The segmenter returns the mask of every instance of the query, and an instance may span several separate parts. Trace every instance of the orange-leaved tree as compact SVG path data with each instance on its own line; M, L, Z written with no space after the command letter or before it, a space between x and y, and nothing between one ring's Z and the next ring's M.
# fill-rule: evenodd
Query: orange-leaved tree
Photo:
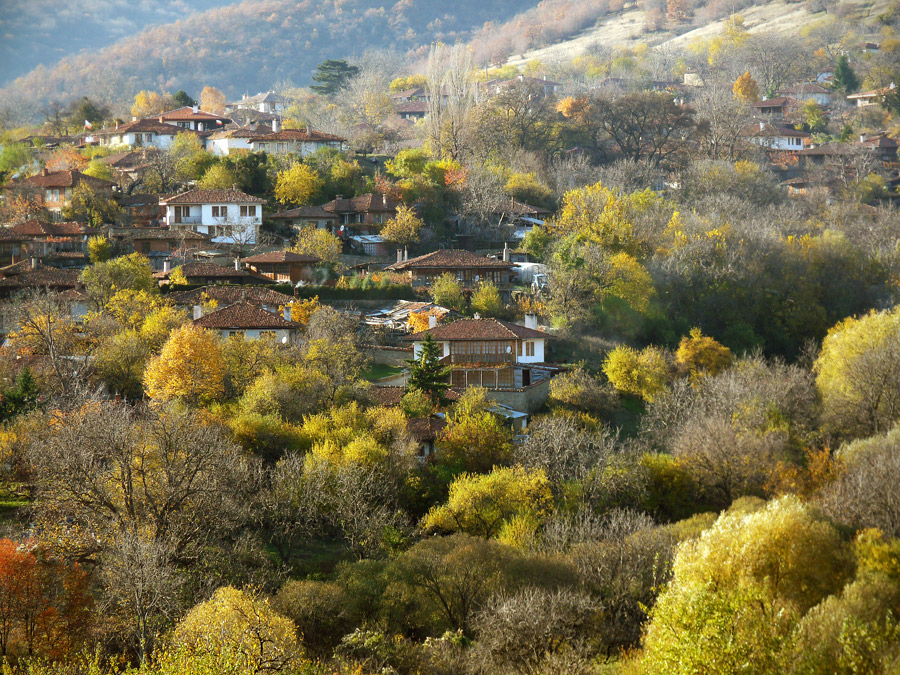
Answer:
M224 390L225 367L220 342L216 335L192 323L186 323L172 332L158 356L151 359L144 374L145 389L151 398L163 401L178 399L194 405L220 397Z

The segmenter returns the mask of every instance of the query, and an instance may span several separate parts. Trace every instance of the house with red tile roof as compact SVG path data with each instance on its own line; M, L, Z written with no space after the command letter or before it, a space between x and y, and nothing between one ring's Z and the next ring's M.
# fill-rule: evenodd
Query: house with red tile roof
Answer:
M216 131L206 139L206 149L218 156L225 156L236 150L247 151L252 151L251 139L272 133L272 128L269 126L252 123L246 126L226 128Z
M857 93L851 94L846 97L849 102L854 104L858 107L863 107L877 104L882 97L897 87L893 81L889 86Z
M765 97L760 101L750 104L755 114L773 118L782 118L790 106L795 100L785 96L782 96L769 99Z
M252 271L267 277L279 283L289 283L293 285L300 283L311 283L315 281L315 269L321 261L318 257L300 254L288 251L274 251L254 255L241 260Z
M216 331L224 338L240 335L247 339L256 339L271 337L280 342L294 342L298 337L302 325L290 320L290 307L285 307L283 314L274 313L248 302L241 301L203 315L200 304L194 307L194 323L203 328Z
M271 312L280 312L283 307L296 301L294 297L265 287L257 286L209 285L187 291L175 291L168 293L166 297L179 306L192 307L196 305L202 305L214 301L218 307L224 307L240 302L246 302Z
M197 105L193 106L185 106L159 115L154 118L162 122L174 125L182 130L201 131L213 131L224 127L231 119L214 113L201 110Z
M267 220L298 230L310 225L319 229L333 230L338 221L338 216L332 212L328 212L320 206L304 206L283 211L267 216Z
M803 150L809 143L812 135L807 132L795 129L793 126L784 124L772 124L764 122L758 122L749 126L742 132L745 138L751 142L769 149L796 152Z
M446 324L440 324L427 330L402 338L402 340L412 342L414 347L414 358L420 354L425 336L429 335L440 345L442 352L442 362L451 367L451 387L462 389L471 386L481 386L490 389L515 389L529 386L538 379L549 379L550 373L537 366L544 364L546 333L537 329L536 318L530 316L527 321L531 325L525 326L495 319L462 319Z
M177 135L187 130L172 123L164 122L161 117L155 117L123 123L116 121L114 126L90 133L84 140L88 143L96 143L102 146L112 146L125 145L133 147L154 147L166 150L172 143Z
M165 267L162 271L153 274L161 285L167 285L172 274L176 269L181 271L190 285L198 284L203 285L219 284L258 285L274 284L274 281L266 277L247 270L241 269L239 263L232 266L203 262L190 262L174 268Z
M511 285L511 270L516 266L511 262L480 255L466 250L450 249L443 249L420 256L398 261L386 267L387 270L406 273L413 287L430 286L436 278L446 273L454 275L463 287L473 287L482 282L491 282L500 287Z
M342 137L317 131L307 128L303 130L295 129L282 130L279 122L275 121L273 125L272 133L266 134L259 134L249 139L252 151L264 151L270 154L295 154L301 157L305 157L314 154L324 148L332 148L342 152L346 139Z
M69 204L74 190L78 186L84 184L98 193L110 196L117 187L115 183L87 175L77 170L55 171L51 172L44 168L40 173L30 177L14 181L7 185L7 191L11 194L24 193L33 194L39 205L48 210L52 218L59 220L62 216L62 209Z
M215 243L255 244L262 221L262 206L264 200L241 191L235 185L232 189L216 190L192 189L161 199L159 203L165 210L164 224L171 229L188 229L210 236Z
M321 205L323 210L334 215L338 222L338 226L344 226L343 234L348 237L350 230L360 233L376 234L381 231L381 226L396 215L399 202L382 193L367 193L351 198L346 198L338 194L334 200Z
M29 242L28 249L30 255L40 257L53 254L72 252L86 253L88 238L99 234L99 230L77 222L44 222L36 219L32 219L8 228L9 232L22 237Z

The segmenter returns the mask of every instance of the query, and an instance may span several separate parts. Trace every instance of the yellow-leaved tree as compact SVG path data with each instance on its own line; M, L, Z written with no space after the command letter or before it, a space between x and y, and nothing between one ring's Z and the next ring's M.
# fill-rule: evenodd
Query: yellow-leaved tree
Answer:
M757 83L748 70L736 79L733 85L733 94L736 99L749 103L755 102L759 100L759 88Z
M324 229L313 226L305 226L297 233L296 242L290 250L296 253L318 257L325 265L337 266L340 262L340 257L342 250L342 242L338 237Z
M403 246L419 242L421 230L425 222L419 217L411 207L401 204L397 209L395 217L387 221L381 231L381 235L386 241Z
M704 336L699 328L695 328L690 331L689 337L682 337L675 355L675 362L682 374L687 374L696 379L706 375L715 375L730 366L733 361L732 351L710 336Z
M277 200L282 204L300 206L309 204L322 188L325 183L315 170L303 163L296 163L289 168L278 173L275 194Z
M204 110L211 113L220 115L225 113L226 99L225 94L220 90L211 86L205 86L201 92L200 101L200 107Z
M158 356L151 359L144 374L145 389L152 399L164 401L178 399L193 404L216 399L224 392L225 366L218 336L192 323L186 323L171 333Z
M640 351L627 346L620 346L609 353L603 365L603 370L610 382L618 391L640 397L646 401L651 402L665 390L668 381L669 369L665 356L658 348L650 346Z

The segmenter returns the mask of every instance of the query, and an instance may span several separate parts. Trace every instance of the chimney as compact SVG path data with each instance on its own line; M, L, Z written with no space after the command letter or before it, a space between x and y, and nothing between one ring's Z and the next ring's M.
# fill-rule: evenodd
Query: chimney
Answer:
M388 197L386 193L382 195L382 200L383 206L387 207L388 205Z
M405 245L404 250L404 256L403 260L406 261L408 260L408 249Z
M158 120L160 123L164 123L164 119L161 115L158 119Z
M239 187L237 183L233 183L232 188L234 191L238 191L239 189Z
M538 322L537 315L532 313L525 314L525 327L536 330L538 329Z
M119 121L117 118L115 121L115 129L117 130L119 127Z
M272 121L272 132L275 133L279 133L281 130L281 121L278 117Z
M42 168L41 173L42 176L46 176L48 175L48 171L46 167L46 166Z
M764 130L765 123L763 122L759 122L759 130L762 131Z
M867 138L866 134L861 134L859 138L860 143L864 143L865 142Z
M170 260L165 260L163 263L163 273L165 274L169 274L171 270L171 265Z
M138 117L133 115L131 121L134 122L138 121ZM118 127L118 123L117 121L117 125Z
M403 253L402 249L397 248L397 258L396 262L399 263L403 261Z
M193 320L195 321L200 319L203 315L203 311L201 305L193 305Z
M437 325L437 321L438 317L434 314L429 312L428 317L428 325L429 329L435 328Z
M338 201L342 199L343 197L343 195L341 194L337 194L335 197L335 201Z
M289 305L285 305L284 307L283 316L286 321L292 321L291 316L291 306Z
M197 114L199 111L199 106L195 104L192 108L193 110L193 114Z
M31 269L35 271L38 267L38 259L35 257L31 257L30 259Z
M504 242L504 247L502 257L503 262L509 262L510 258L510 253L507 242Z
M768 100L767 97L767 95L763 95L762 100L764 102Z
M252 121L251 123L250 121L249 127L251 131L255 131L257 127L257 125L256 121Z
M241 270L240 261L238 258L235 258L234 263L234 267L235 271L239 271Z

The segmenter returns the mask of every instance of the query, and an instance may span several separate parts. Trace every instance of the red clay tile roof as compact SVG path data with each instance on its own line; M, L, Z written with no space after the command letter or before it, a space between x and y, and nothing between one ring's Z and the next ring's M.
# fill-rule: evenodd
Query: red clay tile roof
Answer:
M165 120L187 121L192 120L226 120L229 118L202 110L194 111L192 106L185 106L156 116L151 119L158 119L161 117Z
M258 134L250 140L254 142L283 141L308 142L346 142L346 138L313 130L305 131L307 130L290 129L268 134Z
M422 268L429 269L441 269L502 268L509 269L515 266L513 263L483 256L465 250L449 249L444 249L436 251L387 266L386 269L393 270L418 269Z
M194 133L190 130L181 128L176 125L158 121L158 117L154 117L121 124L117 127L112 127L93 132L92 135L121 135L127 133L153 133L159 135L176 135L183 132Z
M438 417L423 418L411 418L407 423L407 428L412 438L419 442L434 441L437 437L438 433L448 426L445 420Z
M427 110L427 103L424 101L403 101L394 103L394 111L399 114L406 113L425 113Z
M174 268L168 273L160 271L153 274L155 278L167 279L175 269L181 269L187 279L196 278L229 279L254 279L262 283L274 283L272 279L246 270L235 270L233 266L201 262L193 262Z
M79 183L83 182L95 187L104 188L112 187L115 183L108 181L92 177L75 170L65 171L48 172L46 175L40 174L18 181L18 184L34 186L44 188L73 187Z
M389 197L385 200L385 196L380 193L368 193L352 198L339 198L326 203L320 206L326 211L335 213L395 212L399 203Z
M136 168L146 165L146 157L144 153L140 151L125 151L105 156L98 159L99 162L116 168Z
M285 320L282 316L265 310L255 305L245 302L239 302L224 308L218 309L195 321L196 325L209 329L265 329L298 328L299 324L295 322Z
M66 237L96 235L98 230L76 222L61 222L47 223L33 219L13 226L9 229L16 234L31 237Z
M229 305L239 302L246 302L258 305L278 306L294 302L294 297L267 288L255 286L205 286L188 291L178 291L167 294L177 305L193 306L204 302L204 295L209 299L225 305Z
M13 231L11 227L0 227L0 241L11 242L24 242L30 239L26 236L21 235Z
M306 218L325 218L334 219L335 215L326 211L321 206L305 206L279 212L267 217L270 219Z
M153 227L155 228L136 228L124 234L134 240L175 240L210 241L210 236L190 230L174 230Z
M11 288L36 288L47 287L59 289L75 288L80 286L81 270L73 269L59 269L40 265L37 269L31 269L6 278L0 279L0 287Z
M256 204L265 202L265 200L258 198L236 189L212 190L192 189L160 200L160 204L208 204L229 203L246 204L251 203Z
M210 139L245 138L250 139L259 137L262 135L267 135L272 133L271 126L259 125L252 129L248 126L222 130L216 132L210 136Z
M742 133L746 136L755 137L794 137L808 138L812 135L805 131L797 130L793 127L789 125L772 125L765 123L761 124L757 123L746 127Z
M274 251L260 254L259 254L242 259L242 262L252 264L267 263L271 264L276 263L313 263L321 261L318 257L294 253L289 251Z
M436 327L402 338L408 341L421 341L426 334L431 334L437 340L496 340L535 339L549 337L546 333L516 324L495 319L461 319L448 324L440 324Z

